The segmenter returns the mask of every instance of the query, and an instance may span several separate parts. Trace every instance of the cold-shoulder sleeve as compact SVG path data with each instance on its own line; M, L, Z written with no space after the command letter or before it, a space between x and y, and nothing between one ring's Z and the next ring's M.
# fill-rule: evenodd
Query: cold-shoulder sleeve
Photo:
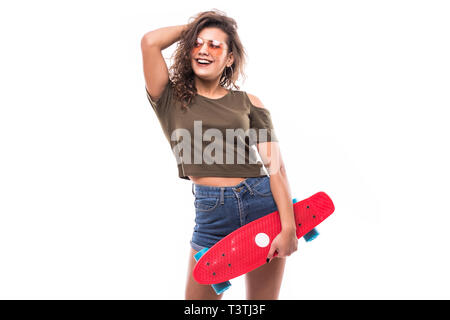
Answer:
M160 114L165 113L172 103L173 95L173 84L171 80L169 80L161 96L156 101L152 99L146 87L145 88L147 96L147 98L155 112L159 115Z
M267 142L279 142L277 137L274 129L270 112L267 108L259 107L254 106L250 101L250 129L255 130L256 134L256 143Z

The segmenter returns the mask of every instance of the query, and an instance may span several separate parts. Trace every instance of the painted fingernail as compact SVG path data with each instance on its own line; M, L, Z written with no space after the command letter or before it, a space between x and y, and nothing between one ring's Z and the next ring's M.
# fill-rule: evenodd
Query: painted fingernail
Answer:
M269 263L270 262L270 258L267 258L266 261L266 263Z

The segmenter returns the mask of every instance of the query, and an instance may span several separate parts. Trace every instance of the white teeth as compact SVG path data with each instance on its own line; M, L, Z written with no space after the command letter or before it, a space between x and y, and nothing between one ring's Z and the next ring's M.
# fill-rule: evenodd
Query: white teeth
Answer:
M208 63L206 64L212 63L210 61L201 59L196 60L201 63Z

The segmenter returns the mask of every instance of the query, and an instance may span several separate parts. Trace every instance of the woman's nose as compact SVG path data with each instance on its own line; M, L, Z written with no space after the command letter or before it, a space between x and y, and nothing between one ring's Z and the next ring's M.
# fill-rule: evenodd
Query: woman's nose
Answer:
M209 44L205 43L201 45L199 52L204 53L208 53L208 45Z

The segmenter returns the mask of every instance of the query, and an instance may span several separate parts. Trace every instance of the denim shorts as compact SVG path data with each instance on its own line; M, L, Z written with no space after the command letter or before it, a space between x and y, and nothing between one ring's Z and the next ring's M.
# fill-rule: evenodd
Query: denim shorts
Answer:
M217 242L230 233L250 222L278 210L272 195L269 176L262 176L260 177L250 177L233 186L220 187L212 186L208 186L192 183L192 191L195 197L194 204L196 216L195 217L195 225L191 242L191 247L198 252L204 248L210 248Z

